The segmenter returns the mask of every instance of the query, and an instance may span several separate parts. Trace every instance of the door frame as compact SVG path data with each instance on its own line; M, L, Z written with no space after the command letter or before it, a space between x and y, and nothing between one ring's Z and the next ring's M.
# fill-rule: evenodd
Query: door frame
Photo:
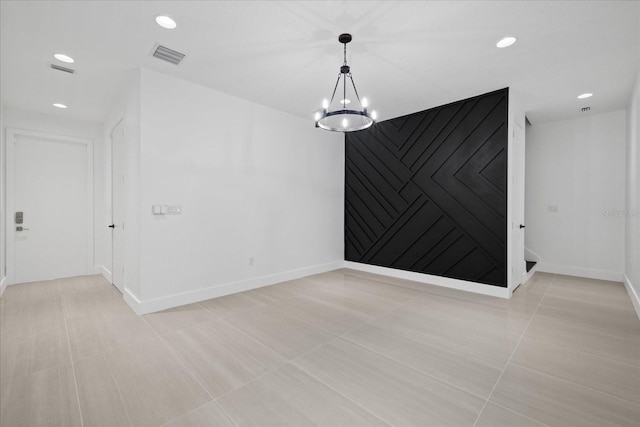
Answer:
M114 206L113 199L114 201L114 188L113 183L114 175L113 171L115 162L113 153L114 131L120 126L122 126L123 143L124 145L125 117L120 117L111 128L109 135L110 171L110 181L109 183L111 196L110 199L110 218L111 224L114 224L113 212ZM115 256L114 254L117 249L114 243L114 238L113 234L115 230L110 234L111 240L111 255L110 278L111 284L115 287L124 295L126 279L126 271L124 270L125 264L121 265L123 269L122 278L123 283L118 284L114 283L115 270L114 265ZM120 206L124 207L123 199ZM124 212L122 212L123 218L124 216ZM124 228L121 232L124 233ZM121 238L124 239L124 234ZM123 254L123 261L124 259L124 252Z
M93 182L93 140L91 139L13 128L6 128L6 202L5 208L6 252L7 285L15 284L15 253L14 192L15 188L14 173L14 165L15 157L14 150L17 137L22 136L75 143L85 145L86 149L86 178L87 186L86 190L87 198L86 214L87 218L86 241L85 274L92 274L93 270L94 250L94 222L93 207L94 203Z

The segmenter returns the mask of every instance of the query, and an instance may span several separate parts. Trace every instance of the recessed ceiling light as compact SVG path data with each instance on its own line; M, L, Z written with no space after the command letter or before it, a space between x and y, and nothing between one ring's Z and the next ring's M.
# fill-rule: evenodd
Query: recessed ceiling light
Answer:
M593 96L593 93L584 93L576 97L579 99L584 99L589 98Z
M57 108L63 109L67 109L68 107L66 105L59 103L54 103L53 106Z
M75 62L74 59L67 55L58 53L59 54L54 54L54 57L60 61L67 63L73 63Z
M514 37L508 36L510 37L505 37L499 41L497 42L496 46L499 48L504 48L508 47L512 45L518 40Z
M166 29L175 29L177 25L175 21L171 18L168 16L163 15L159 15L155 17L155 19L156 23L160 26Z

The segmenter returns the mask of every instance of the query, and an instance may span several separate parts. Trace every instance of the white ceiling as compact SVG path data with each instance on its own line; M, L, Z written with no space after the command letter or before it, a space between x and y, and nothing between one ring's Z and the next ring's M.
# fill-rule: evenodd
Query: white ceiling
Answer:
M626 108L640 65L640 1L335 1L193 1L1 1L1 92L3 106L91 121L104 121L123 85L127 71L143 66L310 119L324 97L329 97L342 62L342 46L336 40L341 32L351 32L354 38L348 49L348 57L359 92L367 97L381 119L392 118L508 86L520 93L529 120L536 123L578 116L582 106L591 105L591 114ZM180 66L174 66L149 56L156 42L188 55ZM49 69L47 62L58 62L51 55L61 52L76 58L76 75L68 75ZM168 14L179 23L176 30L164 30L155 24L154 15ZM509 49L497 49L494 44L505 35L517 36L518 42ZM593 92L595 97L582 102L575 98L582 92ZM61 112L50 105L54 102L66 103L70 109Z

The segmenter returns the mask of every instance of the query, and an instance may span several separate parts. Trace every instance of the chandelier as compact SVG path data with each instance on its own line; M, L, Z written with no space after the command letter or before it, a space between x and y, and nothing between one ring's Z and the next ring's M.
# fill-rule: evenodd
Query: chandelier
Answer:
M346 46L352 39L351 34L340 34L338 41L344 45L344 60L343 64L340 68L340 72L330 100L324 100L321 111L316 112L315 119L315 126L330 131L346 132L359 131L367 128L374 124L376 116L375 111L367 112L368 103L366 98L360 99L346 58Z

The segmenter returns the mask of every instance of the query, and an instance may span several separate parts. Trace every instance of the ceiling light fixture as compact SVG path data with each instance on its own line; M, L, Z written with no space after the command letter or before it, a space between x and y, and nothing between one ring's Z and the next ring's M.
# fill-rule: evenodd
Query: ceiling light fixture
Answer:
M177 26L176 22L173 19L168 16L164 15L159 15L155 17L155 19L156 23L160 26L166 29L175 29Z
M58 103L54 103L53 106L57 108L63 109L67 109L68 107L64 104Z
M584 99L589 98L593 96L593 93L584 93L576 97L579 99Z
M315 114L315 126L329 131L348 132L366 129L375 123L375 112L368 113L367 108L368 104L366 98L360 99L351 74L350 68L347 64L346 53L346 46L352 39L351 34L340 34L338 41L344 45L344 61L330 100L323 100L322 110ZM334 104L335 95L340 86L341 93ZM351 104L348 110L346 104ZM346 83L348 79L350 84Z
M59 54L54 54L54 57L58 60L67 63L73 63L75 62L74 59L67 55L58 53Z
M510 46L514 44L517 40L515 37L508 36L503 38L499 41L496 43L496 47L501 48L505 48Z

